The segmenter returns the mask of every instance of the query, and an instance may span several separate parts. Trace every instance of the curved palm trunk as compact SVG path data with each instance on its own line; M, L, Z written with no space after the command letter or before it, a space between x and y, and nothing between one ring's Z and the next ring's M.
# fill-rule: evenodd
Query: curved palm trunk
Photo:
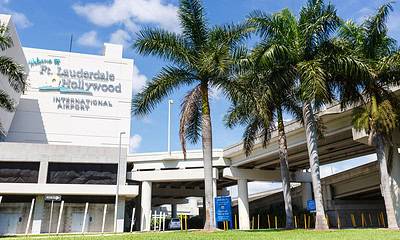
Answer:
M325 214L322 196L321 187L320 177L319 158L318 153L317 130L316 121L314 115L312 107L310 102L305 102L303 106L303 116L306 135L308 152L311 171L312 181L314 194L314 198L316 206L316 214L315 229L322 230L329 229L325 216Z
M203 150L204 172L205 196L205 221L204 230L211 230L215 229L214 216L214 204L213 187L212 164L212 130L210 112L208 93L208 84L201 84L202 100L202 146Z
M387 159L385 148L385 143L383 138L381 135L377 135L374 142L377 156L377 161L378 159L380 169L381 187L381 192L384 199L387 217L388 224L388 228L393 229L399 229L399 225L398 225L396 217L393 203L392 194L390 188L390 177L388 172Z
M283 117L282 113L282 109L278 108L277 114L278 116L278 129L279 149L280 167L281 173L283 192L284 201L285 205L286 221L286 228L289 229L293 228L293 220L292 201L290 185L289 170L288 163L287 142L284 127Z

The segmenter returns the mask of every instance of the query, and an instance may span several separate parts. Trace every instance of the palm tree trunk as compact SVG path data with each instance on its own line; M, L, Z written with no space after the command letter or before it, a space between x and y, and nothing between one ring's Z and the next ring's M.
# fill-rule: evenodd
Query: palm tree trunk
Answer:
M287 142L284 127L282 109L279 107L277 113L278 117L278 128L279 150L280 166L282 182L284 202L285 203L286 223L286 229L293 229L293 220L292 201L290 185L289 170L288 163Z
M385 150L385 141L381 135L377 134L374 140L377 157L379 164L380 168L381 188L381 192L384 199L387 217L388 225L388 229L399 229L400 226L398 225L395 212L393 201L390 184L390 178L388 170L387 161L387 156Z
M214 218L214 200L213 191L212 156L212 129L211 122L209 101L208 94L208 84L201 84L202 100L202 146L203 150L204 172L205 196L205 221L204 230L211 230L215 229Z
M317 133L317 129L316 122L311 104L310 102L305 102L303 106L303 116L306 135L307 145L309 157L313 188L314 193L314 197L316 208L316 214L315 229L322 230L329 229L325 216L325 214L322 196L321 187L320 175L319 160L318 150Z

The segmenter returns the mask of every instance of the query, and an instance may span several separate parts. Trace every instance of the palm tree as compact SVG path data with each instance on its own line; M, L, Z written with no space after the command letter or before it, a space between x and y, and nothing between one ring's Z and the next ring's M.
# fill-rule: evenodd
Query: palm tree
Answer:
M365 131L368 135L368 144L375 147L380 168L381 188L385 203L388 223L388 227L394 229L399 229L400 225L400 219L396 219L395 209L392 198L396 198L399 196L392 196L390 184L391 155L394 145L391 140L393 131L399 127L400 105L400 100L398 96L390 90L390 86L398 86L400 83L400 52L395 40L389 37L386 22L389 14L393 9L391 4L388 3L381 6L375 15L368 18L360 26L350 21L346 22L340 29L340 35L342 44L347 51L357 56L366 66L362 76L356 75L349 76L343 85L340 92L342 107L351 106L356 106L353 116L353 124L354 128L360 131Z
M17 92L21 92L25 89L26 83L26 75L23 67L15 62L12 58L5 56L0 56L0 73L7 77L9 83L13 90ZM9 48L13 46L13 42L11 37L9 33L8 27L4 25L0 25L0 48L2 52ZM3 90L0 90L0 107L8 111L15 111L15 103L11 97Z
M145 29L140 32L134 46L140 54L157 56L170 62L171 64L163 68L159 74L145 86L144 90L136 95L132 101L132 111L134 115L145 115L152 111L157 104L165 97L181 86L189 85L194 87L184 98L181 105L180 138L183 152L186 159L186 140L196 144L201 138L202 142L204 165L204 172L206 219L204 228L208 230L215 228L214 219L212 169L212 132L209 95L210 88L217 88L224 89L229 86L229 75L232 67L233 57L239 56L242 48L240 43L247 31L247 26L231 25L212 27L208 26L200 0L181 0L178 12L182 33L174 33L159 29Z
M333 76L345 74L358 68L358 62L351 57L344 54L340 51L336 51L338 47L333 39L333 35L341 23L336 13L335 7L331 4L325 4L323 0L308 0L307 4L301 9L298 20L289 11L283 10L291 21L283 21L275 15L271 16L258 11L252 13L248 21L255 26L262 40L256 52L264 58L264 61L274 62L293 72L291 77L295 79L299 92L299 97L302 102L302 116L305 129L316 208L316 229L328 229L323 203L321 190L318 149L318 122L314 113L318 109L325 104L330 103L334 98L334 90L338 83Z
M290 63L290 59L277 59L282 62L275 61L271 62L269 58L265 57L263 49L266 45L271 46L281 43L281 36L271 36L259 46L256 46L252 54L246 64L241 68L236 80L232 85L230 95L232 99L232 105L225 118L226 125L231 128L239 124L246 126L243 135L243 143L246 155L250 155L258 138L262 138L263 147L265 147L270 140L272 132L276 130L275 121L277 122L277 130L278 134L280 166L285 206L286 220L286 228L293 228L292 198L291 197L287 145L283 115L284 110L291 113L298 119L301 119L301 109L295 96L295 72L290 68L285 67ZM287 27L296 24L296 20L287 9L268 17L272 24L281 24Z

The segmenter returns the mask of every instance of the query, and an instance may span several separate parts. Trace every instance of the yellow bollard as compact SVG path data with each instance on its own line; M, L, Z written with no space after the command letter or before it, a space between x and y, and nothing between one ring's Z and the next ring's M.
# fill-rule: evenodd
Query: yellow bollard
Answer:
M235 229L238 229L237 222L237 215L235 214L234 218L235 216Z
M257 220L257 229L260 229L260 216L258 213Z
M364 227L363 215L361 212L360 216L361 222L361 227Z
M311 215L309 215L308 218L308 228L311 228Z
M381 218L382 224L384 228L386 227L384 214L385 213L381 212Z
M295 228L298 228L297 223L297 216L294 216L295 224Z
M307 217L305 213L304 216L304 228L307 229Z
M254 229L254 215L252 218L251 229L255 230Z
M183 229L183 224L182 215L179 215L180 222L181 232Z
M275 216L275 229L279 228L277 226L277 216Z
M267 217L268 221L268 227L270 230L271 226L270 220L270 216L268 213Z
M357 227L356 224L356 222L354 214L351 214L351 219L352 225L354 228Z
M187 223L187 215L185 215L185 230L188 230Z
M337 223L338 229L341 229L341 225L340 216L338 212L337 215Z

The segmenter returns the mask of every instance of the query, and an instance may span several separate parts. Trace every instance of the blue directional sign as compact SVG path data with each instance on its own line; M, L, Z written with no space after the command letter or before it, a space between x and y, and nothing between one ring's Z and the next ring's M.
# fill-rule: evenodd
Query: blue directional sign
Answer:
M216 222L220 222L229 221L231 224L232 222L232 214L231 197L229 196L218 196L220 197L215 197L215 214Z
M307 203L307 210L311 212L315 212L316 211L316 207L315 200L308 200Z

